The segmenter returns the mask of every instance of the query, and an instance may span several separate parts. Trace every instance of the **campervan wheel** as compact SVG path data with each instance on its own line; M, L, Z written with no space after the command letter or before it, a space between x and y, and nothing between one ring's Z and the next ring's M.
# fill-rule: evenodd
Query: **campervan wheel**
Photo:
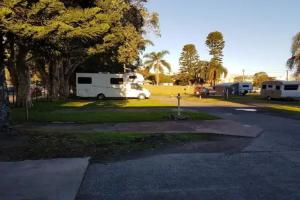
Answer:
M146 96L144 94L140 94L138 97L138 99L142 100L146 99Z
M97 94L97 99L100 100L104 100L105 99L105 95L103 94L99 94L98 96Z

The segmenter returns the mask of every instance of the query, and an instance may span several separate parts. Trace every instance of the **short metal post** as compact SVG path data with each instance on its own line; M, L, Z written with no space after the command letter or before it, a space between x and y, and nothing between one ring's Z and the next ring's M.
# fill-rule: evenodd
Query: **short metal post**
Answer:
M178 110L178 116L181 116L180 103L181 96L179 92L177 97L178 103L178 107L177 112Z
M26 103L25 107L26 111L26 121L30 120L29 119L29 115L28 104L28 102L26 98Z

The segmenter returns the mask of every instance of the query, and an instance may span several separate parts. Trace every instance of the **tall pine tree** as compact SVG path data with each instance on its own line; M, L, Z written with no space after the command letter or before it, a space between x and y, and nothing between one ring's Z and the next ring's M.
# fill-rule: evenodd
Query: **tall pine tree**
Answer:
M180 68L180 75L181 79L187 80L192 83L201 82L201 76L202 68L198 53L194 44L188 44L184 46L179 60Z

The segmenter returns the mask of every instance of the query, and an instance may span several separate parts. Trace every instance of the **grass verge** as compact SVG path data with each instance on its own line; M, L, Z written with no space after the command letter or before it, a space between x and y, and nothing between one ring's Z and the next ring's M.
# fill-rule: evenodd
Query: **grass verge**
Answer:
M183 142L212 140L213 135L209 134L153 134L131 133L100 133L96 132L76 133L71 134L63 133L37 132L32 132L30 133L23 133L22 136L18 136L18 138L2 138L0 144L0 160L14 160L37 159L66 158L64 157L82 157L89 156L96 160L104 160L118 157L136 152L142 152L149 149L153 149L170 144L174 144ZM14 142L9 143L9 139L10 139ZM19 137L21 142L17 142Z
M29 122L62 122L87 123L106 123L129 122L133 122L156 121L162 121L169 120L169 115L176 113L172 111L147 111L143 112L135 111L126 112L122 111L121 112L101 111L100 112L86 111L61 112L31 111L29 115ZM187 111L182 114L187 117L191 120L210 120L219 119L216 117L203 112L190 112ZM27 122L23 111L16 112L16 111L12 113L11 118L12 122L16 124L17 123Z
M155 100L147 100L143 101L137 100L122 100L116 101L98 101L94 102L88 101L79 101L57 102L43 102L35 104L29 111L29 122L63 122L86 123L96 123L119 122L135 122L168 120L168 116L175 112L169 107L154 107L157 106L166 106L167 104L158 103L161 101ZM11 114L11 122L15 124L18 123L26 122L26 112L24 108L13 108ZM182 113L192 120L212 120L217 118L204 112L192 112L188 111Z

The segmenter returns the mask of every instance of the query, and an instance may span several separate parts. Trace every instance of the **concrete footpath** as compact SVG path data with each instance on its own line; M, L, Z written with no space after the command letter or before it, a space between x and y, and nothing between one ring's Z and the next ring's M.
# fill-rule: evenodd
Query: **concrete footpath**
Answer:
M0 162L0 169L1 179L0 186L0 200L5 200L74 200L83 179L89 163L89 158L74 158L72 159L64 159L44 160L32 161L10 162Z
M256 137L264 130L254 125L243 124L230 120L209 120L205 121L171 121L149 122L142 122L120 123L89 124L69 124L61 123L53 124L55 123L45 124L24 124L14 127L20 130L41 130L57 132L61 132L62 130L66 133L83 132L83 131L88 132L128 132L151 133L164 133L168 134L183 133L207 133L224 135L244 137Z

